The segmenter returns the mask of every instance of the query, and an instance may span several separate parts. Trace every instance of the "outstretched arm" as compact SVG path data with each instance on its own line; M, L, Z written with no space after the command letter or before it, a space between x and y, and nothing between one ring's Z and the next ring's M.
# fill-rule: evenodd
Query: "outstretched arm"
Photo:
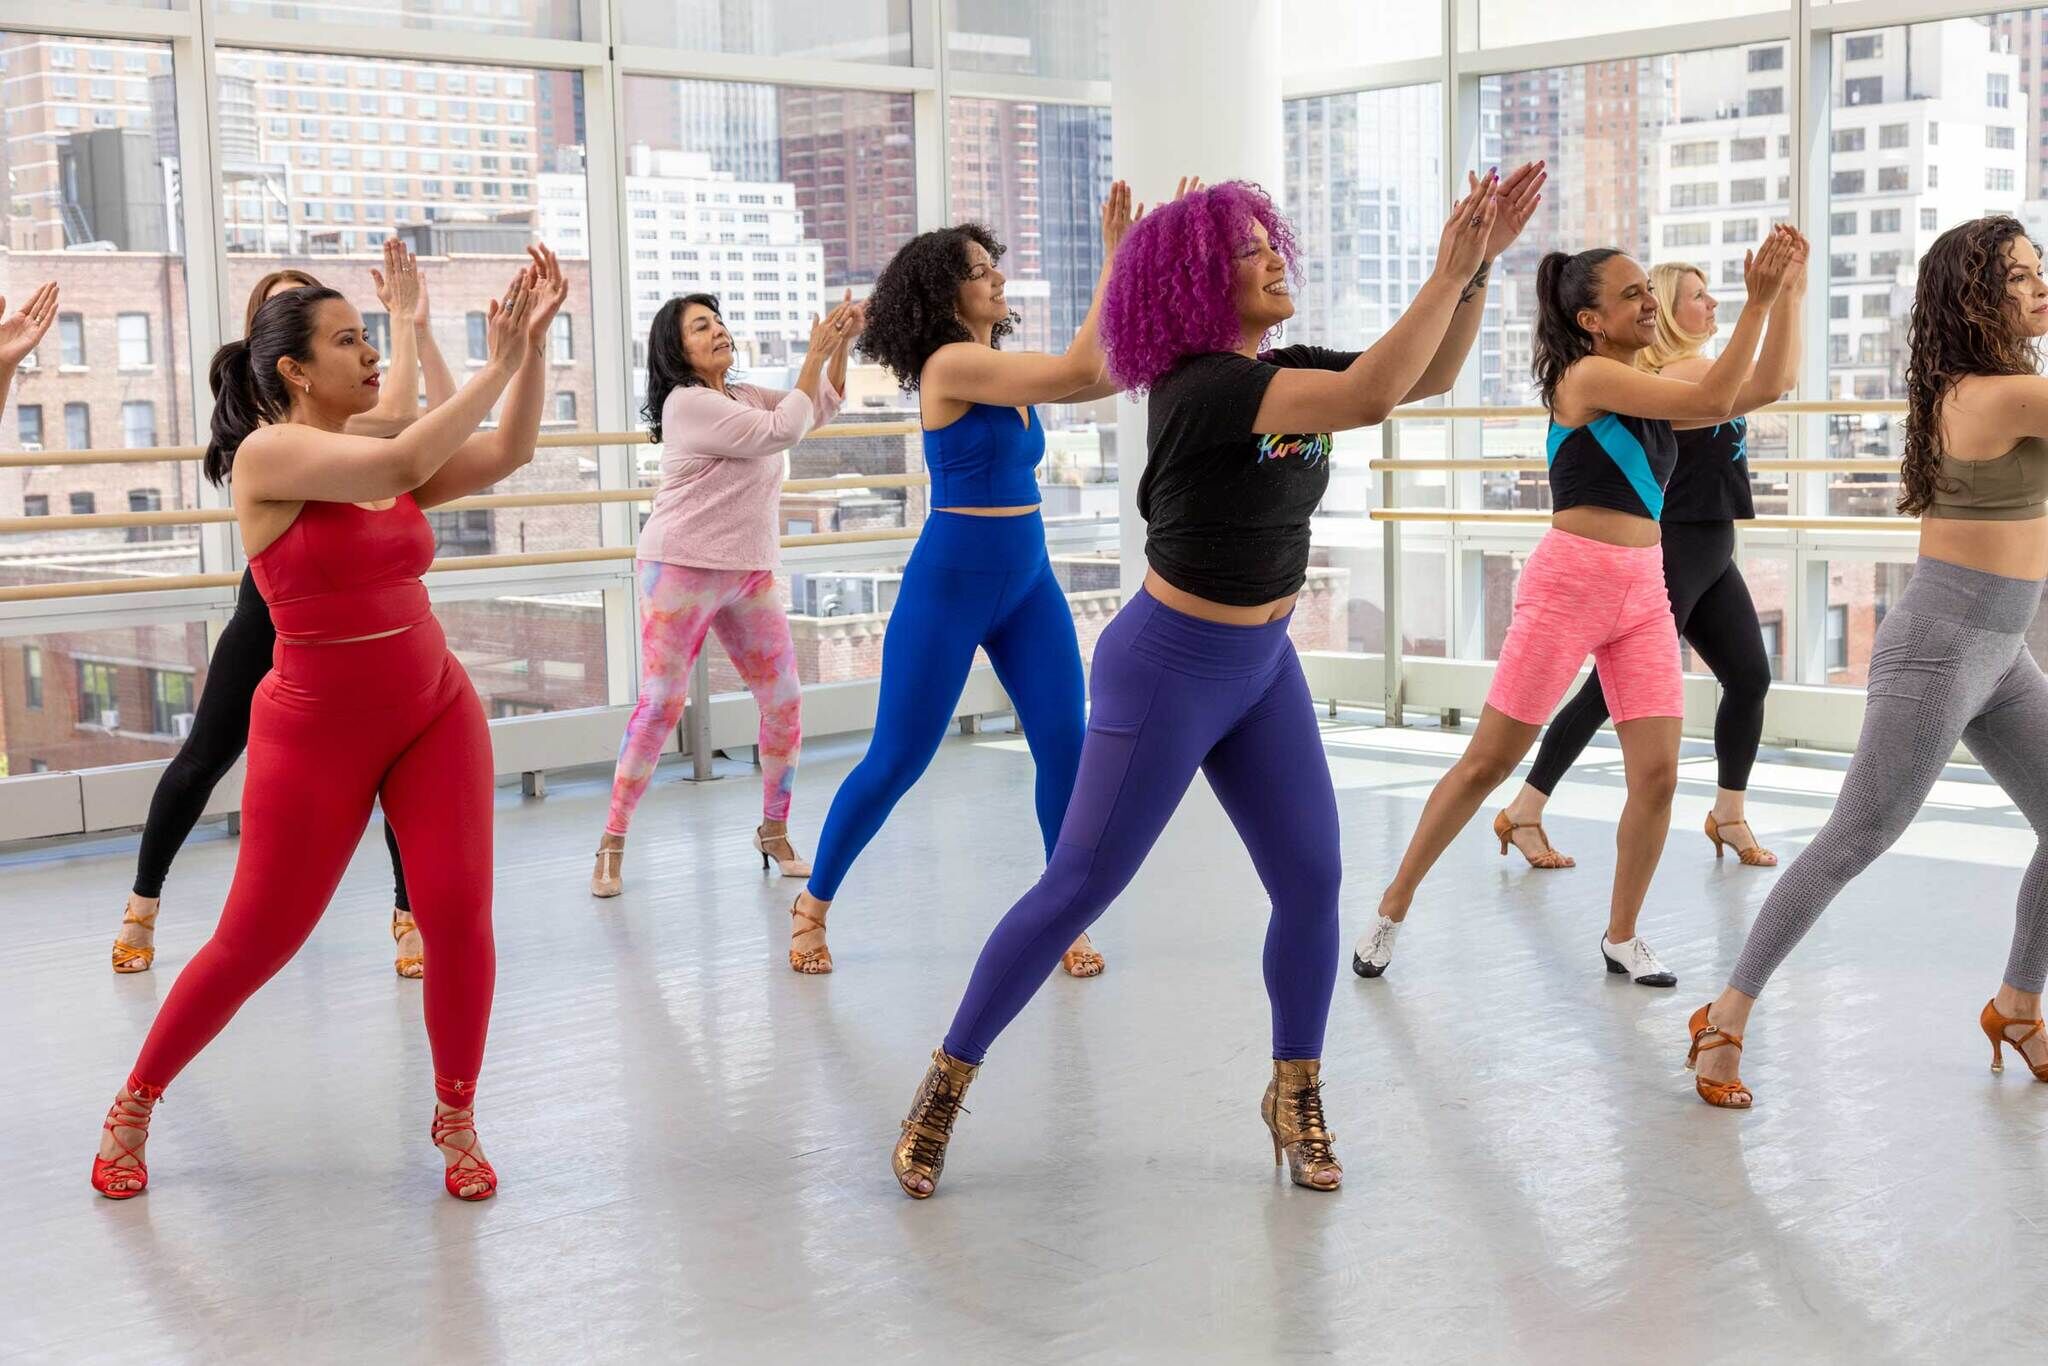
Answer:
M1540 192L1547 176L1544 162L1526 162L1497 187L1500 206L1484 260L1460 292L1458 305L1444 339L1418 381L1401 401L1409 404L1451 390L1482 325L1491 270L1499 257L1517 238L1540 203ZM1468 172L1468 193L1476 193L1480 187L1476 173Z
M390 237L383 244L384 269L371 271L376 294L386 311L390 348L387 370L380 380L378 403L366 413L349 418L343 429L349 433L376 436L392 436L419 417L419 372L417 339L412 320L415 312L419 279L414 258L399 238Z

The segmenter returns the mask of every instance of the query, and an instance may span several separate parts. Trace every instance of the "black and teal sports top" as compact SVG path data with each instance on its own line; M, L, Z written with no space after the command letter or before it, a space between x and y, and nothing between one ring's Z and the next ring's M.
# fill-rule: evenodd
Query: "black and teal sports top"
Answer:
M1663 521L1695 523L1740 520L1755 517L1747 454L1747 418L1738 417L1709 428L1692 428L1677 432L1678 460L1665 488Z
M1548 431L1547 450L1553 512L1580 506L1604 507L1655 520L1662 518L1666 487L1678 458L1676 437L1668 420L1638 418L1608 413L1583 426L1567 428L1552 422Z

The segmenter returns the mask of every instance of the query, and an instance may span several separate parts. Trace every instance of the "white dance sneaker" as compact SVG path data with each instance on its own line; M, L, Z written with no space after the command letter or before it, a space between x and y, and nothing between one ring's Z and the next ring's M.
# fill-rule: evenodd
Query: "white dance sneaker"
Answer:
M1354 953L1353 969L1356 974L1367 979L1380 977L1386 970L1390 962L1395 940L1400 924L1382 915L1377 917L1374 929L1359 940Z
M1628 975L1637 985L1660 988L1670 988L1676 985L1676 976L1667 970L1647 943L1639 936L1620 944L1610 943L1602 932L1601 951L1608 973Z

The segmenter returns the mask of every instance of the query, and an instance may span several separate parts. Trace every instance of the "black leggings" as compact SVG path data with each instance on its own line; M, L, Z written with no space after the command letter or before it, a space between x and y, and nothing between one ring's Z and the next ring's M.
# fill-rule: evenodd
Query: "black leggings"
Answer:
M1734 557L1735 535L1732 521L1701 523L1665 523L1660 530L1666 584L1679 634L1692 646L1723 687L1714 732L1720 788L1745 791L1762 735L1765 700L1771 676L1756 610ZM1548 796L1609 715L1597 672L1551 719L1528 779L1530 785Z
M247 746L252 701L258 686L271 669L275 634L268 608L254 584L252 574L246 570L239 585L237 607L212 656L189 736L160 778L142 833L133 893L146 898L158 898L172 862L195 825L215 788ZM384 833L393 868L395 909L410 911L396 837L387 821Z

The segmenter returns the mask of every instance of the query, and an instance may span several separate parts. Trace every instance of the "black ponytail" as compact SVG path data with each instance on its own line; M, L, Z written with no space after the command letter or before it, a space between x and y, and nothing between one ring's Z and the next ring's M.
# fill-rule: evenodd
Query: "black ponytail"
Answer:
M1553 407L1557 388L1571 366L1594 350L1594 338L1577 323L1577 314L1584 309L1596 307L1601 269L1609 259L1626 254L1615 248L1603 247L1572 254L1559 251L1548 252L1539 263L1536 278L1537 313L1533 341L1533 370L1544 407Z
M657 312L651 324L646 351L646 397L641 412L650 432L651 441L658 444L662 439L662 412L668 395L677 387L704 386L707 382L689 366L680 326L686 309L692 305L702 306L723 321L718 297L707 293L693 293L670 298Z
M210 362L209 379L214 399L210 440L202 463L206 479L220 486L228 480L238 448L259 426L282 420L290 410L290 393L276 364L286 356L304 363L311 361L317 306L342 295L326 287L302 287L283 291L261 304L252 318L247 338L221 347Z

